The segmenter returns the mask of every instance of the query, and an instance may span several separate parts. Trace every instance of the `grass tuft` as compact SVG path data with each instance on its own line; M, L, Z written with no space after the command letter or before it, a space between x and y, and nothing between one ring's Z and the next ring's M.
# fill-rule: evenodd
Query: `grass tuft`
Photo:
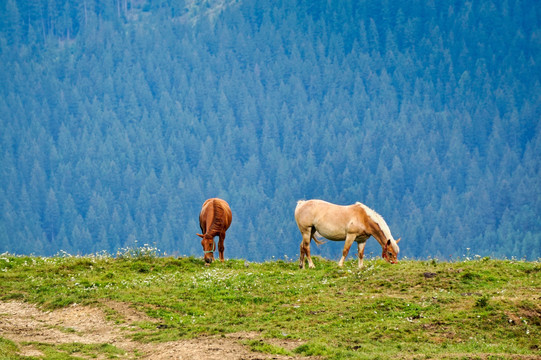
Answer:
M289 351L281 347L266 343L262 340L251 340L243 342L249 346L252 351L257 352L276 355L281 355L292 356L293 354Z

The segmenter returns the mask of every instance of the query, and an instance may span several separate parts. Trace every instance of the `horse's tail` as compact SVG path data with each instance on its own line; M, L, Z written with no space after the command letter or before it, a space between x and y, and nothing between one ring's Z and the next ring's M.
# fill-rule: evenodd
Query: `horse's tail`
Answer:
M318 232L315 232L311 234L311 237L318 246L324 244L326 241L321 240L317 238L315 234Z

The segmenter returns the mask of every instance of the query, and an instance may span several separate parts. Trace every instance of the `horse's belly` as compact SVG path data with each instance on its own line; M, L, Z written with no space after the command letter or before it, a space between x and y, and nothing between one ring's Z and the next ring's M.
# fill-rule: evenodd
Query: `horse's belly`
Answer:
M369 236L363 228L357 222L353 221L335 221L328 221L328 219L317 219L314 225L318 233L327 239L333 241L344 241L348 235L355 235L356 240L366 240Z
M345 241L346 237L345 236L343 237L339 236L341 237L333 236L335 237L327 236L322 236L331 241Z
M321 227L316 226L316 230L320 235L329 240L334 241L344 241L346 238L347 233L344 229L334 228L325 226Z

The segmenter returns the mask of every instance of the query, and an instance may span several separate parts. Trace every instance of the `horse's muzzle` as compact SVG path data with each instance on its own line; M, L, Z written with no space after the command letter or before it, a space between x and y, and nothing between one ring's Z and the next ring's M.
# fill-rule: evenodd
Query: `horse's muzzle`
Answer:
M213 259L209 257L208 258L204 258L205 263L208 264L212 263Z

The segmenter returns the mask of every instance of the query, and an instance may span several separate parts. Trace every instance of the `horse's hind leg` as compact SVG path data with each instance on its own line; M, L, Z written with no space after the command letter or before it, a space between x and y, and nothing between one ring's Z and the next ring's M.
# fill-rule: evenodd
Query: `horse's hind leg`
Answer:
M305 265L305 260L304 243L305 242L301 241L300 248L300 254L299 265L300 269L304 269Z
M311 229L307 229L307 231L302 231L302 241L300 247L300 268L303 269L305 268L305 256L306 256L308 260L309 268L313 268L315 267L312 261L310 254Z
M310 249L310 245L312 237L313 231L316 229L312 228L309 233L307 238L306 239L303 233L303 242L305 247L305 251L308 261L309 268L315 268L315 266L312 261L311 256Z

